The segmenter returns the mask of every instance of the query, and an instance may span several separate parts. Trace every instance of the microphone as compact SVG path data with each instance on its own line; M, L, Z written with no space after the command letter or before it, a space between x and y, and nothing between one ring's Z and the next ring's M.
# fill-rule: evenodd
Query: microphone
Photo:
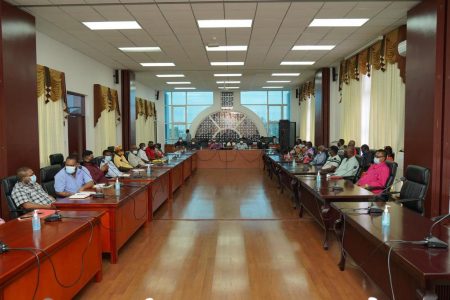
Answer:
M335 183L333 187L332 186L332 191L342 191L343 189L343 187L337 185L337 181L335 181ZM343 177L348 174L351 172L349 171L353 171L358 168L358 166L354 166L354 167L346 172L342 175L340 176Z
M97 184L97 183L93 178L90 173L85 171L83 166L80 166L80 170L82 170L85 174L89 176L94 183L96 186ZM103 198L105 197L104 193L100 192L99 193L96 189L96 193L92 195L95 198Z
M379 199L378 196L375 197L371 199L372 204L368 209L368 214L378 214L383 212L383 209L377 206L378 205L373 205L373 201ZM388 186L381 191L380 194L382 194L389 189L394 185L399 182L401 181L405 181L406 179L405 177L401 177L393 181L393 183ZM383 200L385 199L380 199Z
M426 244L428 248L444 248L444 249L448 248L448 244L434 236L433 236L432 232L435 226L441 222L449 217L450 217L450 213L448 214L443 215L430 219L434 222L430 228L430 229L429 233L427 237L425 237Z

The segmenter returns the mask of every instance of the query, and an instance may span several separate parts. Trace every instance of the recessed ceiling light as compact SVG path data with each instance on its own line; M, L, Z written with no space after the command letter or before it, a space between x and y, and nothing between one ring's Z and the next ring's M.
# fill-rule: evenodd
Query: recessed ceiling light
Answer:
M207 51L247 51L248 46L217 46L215 47L205 46Z
M228 19L222 19L218 20L198 20L198 26L201 28L240 28L251 27L252 25L252 20L250 19L234 19L236 20Z
M217 84L238 84L241 82L239 81L216 81Z
M185 82L167 82L165 83L171 85L186 84L191 84L191 82L187 81Z
M268 89L281 89L284 87L282 86L264 86L261 88Z
M140 25L135 21L103 21L99 22L81 22L91 30L116 30L135 29L142 29Z
M293 47L292 50L327 50L331 50L336 47L334 46L336 45L297 45Z
M197 88L193 87L176 87L173 89L178 90L194 90Z
M279 64L281 65L312 65L316 62L312 61L284 61Z
M302 73L272 73L272 76L284 77L291 76L296 77L300 75Z
M240 77L243 75L239 73L220 74L220 73L218 74L214 74L215 77Z
M118 49L124 52L159 52L161 51L160 47L121 47Z
M210 62L211 66L243 66L244 64L244 62Z
M270 83L289 83L292 81L286 80L272 80L270 81L270 80L265 82Z
M185 77L185 75L183 74L158 74L155 76L162 78L176 78Z
M341 19L315 19L311 22L309 26L312 27L357 27L361 26L366 23L369 19L368 18L364 18L352 19L343 18Z
M217 87L220 89L239 89L239 87L235 86L230 86L226 87Z
M162 63L141 63L142 66L147 67L158 67L171 66L175 66L175 64L170 62L164 62Z

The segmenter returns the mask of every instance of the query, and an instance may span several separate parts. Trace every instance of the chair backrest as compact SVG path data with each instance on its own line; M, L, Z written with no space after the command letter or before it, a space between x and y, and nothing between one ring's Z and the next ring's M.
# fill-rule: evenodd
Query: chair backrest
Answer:
M370 163L374 163L375 154L377 150L375 149L371 149L369 150L371 153L371 159Z
M394 182L396 175L397 170L398 168L398 164L395 162L390 161L386 161L386 164L389 168L389 176L386 182L385 187L386 188L391 187Z
M356 183L359 179L360 178L363 171L362 158L360 155L355 155L356 158L358 162L359 166L357 171L353 179L353 182Z
M115 151L115 146L110 146L106 148L108 149L107 150L111 151L113 154Z
M50 164L53 165L62 165L64 161L64 157L63 154L59 153L55 154L53 154L49 155Z
M105 158L102 156L97 156L99 157L95 157L92 162L96 164L96 165L100 167L101 161Z
M419 213L424 214L424 200L428 190L430 174L430 170L424 167L419 166L415 165L410 165L406 168L405 175L406 179L401 189L400 194L400 199L418 199L418 201L405 202L403 205Z
M1 182L3 194L2 199L6 199L9 210L10 210L9 215L11 219L19 217L22 213L18 212L18 208L12 198L11 194L14 186L18 181L18 177L16 176L5 177Z
M124 153L126 159L128 160L128 158L130 151L125 151L125 155Z
M62 169L62 167L58 165L53 165L55 166L51 166L45 167L40 169L41 185L45 192L54 197L56 197L56 193L54 187L54 178L57 173Z

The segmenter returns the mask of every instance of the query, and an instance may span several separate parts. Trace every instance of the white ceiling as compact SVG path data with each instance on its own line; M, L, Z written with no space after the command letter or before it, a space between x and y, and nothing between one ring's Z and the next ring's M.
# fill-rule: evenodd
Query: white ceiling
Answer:
M182 81L189 81L199 90L217 90L216 80L227 80L212 77L214 72L242 72L244 77L229 79L241 81L241 90L255 90L267 85L266 80L282 80L286 78L269 76L274 72L301 72L300 77L294 79L284 87L295 87L312 76L318 68L330 66L377 37L405 23L407 11L420 1L308 1L286 1L198 0L194 1L180 0L9 0L12 4L17 5L35 16L38 30L63 43L113 68L134 70L137 74L137 79L155 89L165 90L173 88L165 84L168 78L156 78L156 73L182 73L187 76ZM359 28L311 28L307 26L314 18L371 18L366 24ZM144 30L100 31L90 31L81 21L105 21L117 21L136 20ZM254 19L252 28L213 29L198 29L196 19L224 19ZM206 52L204 45L215 41L221 45L248 45L248 52ZM163 50L159 53L124 53L116 48L131 46L159 46ZM292 46L300 44L324 45L333 44L337 45L332 51L291 51ZM313 60L317 62L312 66L280 66L281 60ZM227 67L211 67L209 61L245 61L245 66ZM140 62L174 62L176 67L145 68L140 66Z

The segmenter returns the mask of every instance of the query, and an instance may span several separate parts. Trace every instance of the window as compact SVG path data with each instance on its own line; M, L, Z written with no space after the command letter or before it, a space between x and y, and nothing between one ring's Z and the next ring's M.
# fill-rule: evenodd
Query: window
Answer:
M241 105L253 111L262 121L268 133L268 136L274 136L278 137L279 120L286 119L284 120L289 120L290 104L290 91L243 91L241 94Z
M186 129L189 129L194 120L201 112L209 107L213 104L213 92L165 92L165 117L166 143L174 143L180 136L184 138Z
M73 92L67 92L67 108L70 115L79 115L84 116L85 114L85 97L84 95Z

